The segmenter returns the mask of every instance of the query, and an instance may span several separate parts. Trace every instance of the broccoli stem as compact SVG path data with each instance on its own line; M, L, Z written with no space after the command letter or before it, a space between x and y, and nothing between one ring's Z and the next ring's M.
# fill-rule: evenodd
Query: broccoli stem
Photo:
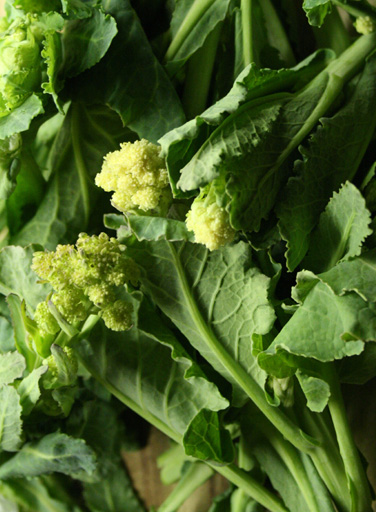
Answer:
M244 67L254 62L253 40L252 33L253 33L252 26L252 6L253 0L241 0L241 11L242 33L243 62Z
M320 448L314 451L310 454L313 462L317 470L330 492L340 512L351 512L351 497L347 487L347 480L344 465L338 449L338 445L336 441L333 437L333 429L328 424L325 418L325 411L322 413L313 413L307 408L305 397L301 391L296 394L297 410L300 412L301 418L307 431L319 441Z
M376 11L374 7L369 4L365 2L359 2L359 0L332 0L332 3L340 7L351 15L355 17L360 17L369 16L375 20L376 20Z
M211 82L213 68L221 31L221 24L218 24L209 35L205 42L203 47L198 50L188 61L182 103L187 119L191 119L205 110Z
M186 38L197 23L198 21L211 6L216 0L195 0L170 44L165 55L165 60L169 61L173 59L183 44Z
M214 473L213 469L205 463L195 461L183 475L179 482L163 503L158 509L158 512L175 512L190 496L195 490L203 485Z
M352 510L359 512L369 512L372 508L371 504L372 500L369 484L363 467L360 458L358 450L355 444L346 413L339 381L334 364L330 363L325 366L325 372L327 379L330 384L331 394L328 404L329 411L332 419L338 442L340 451L343 461L348 479L348 484L352 498Z

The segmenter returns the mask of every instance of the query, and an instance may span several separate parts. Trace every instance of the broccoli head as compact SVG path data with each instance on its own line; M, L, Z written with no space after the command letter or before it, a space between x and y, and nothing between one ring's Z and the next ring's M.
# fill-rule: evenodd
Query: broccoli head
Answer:
M50 300L67 322L73 325L84 321L92 311L102 317L107 327L113 330L125 330L131 327L132 306L123 299L118 297L121 293L121 289L125 284L137 282L139 273L138 267L125 253L125 246L121 245L115 238L109 238L104 232L98 236L81 233L75 245L58 245L55 251L41 251L34 253L32 268L43 281L51 284L54 290L51 296L44 302L38 305L35 315L35 319L42 334L47 333L54 334L57 330L53 312L48 304Z
M128 142L121 144L121 149L107 154L104 160L101 172L96 176L95 183L106 191L113 191L112 202L117 209L125 213L133 211L159 214L166 211L171 201L171 192L169 184L168 175L165 165L164 159L160 157L160 150L158 146L143 139L132 143Z
M230 224L229 215L226 209L218 204L215 191L215 185L211 182L202 189L200 194L193 202L186 218L186 224L188 229L194 232L196 242L203 244L210 250L214 250L228 244L234 239L235 231Z

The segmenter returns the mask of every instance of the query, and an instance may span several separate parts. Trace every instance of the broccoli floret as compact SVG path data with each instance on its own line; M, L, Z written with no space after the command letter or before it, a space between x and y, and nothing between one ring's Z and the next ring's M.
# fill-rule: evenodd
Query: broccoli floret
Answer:
M354 23L354 26L357 32L364 35L369 34L375 31L376 29L376 25L374 21L372 20L370 16L359 16Z
M171 192L164 159L160 157L160 150L158 146L143 139L132 143L123 143L120 150L109 153L105 157L101 172L96 176L95 183L106 191L113 191L112 202L117 209L123 212L140 211L152 213L158 213L166 211L171 200Z
M47 300L38 306L35 318L42 335L44 331L51 333L57 332L55 323L52 322L53 315L48 306L48 300L52 301L63 318L70 324L75 324L85 321L89 313L93 311L101 315L110 329L113 324L115 330L126 330L131 326L132 320L131 315L133 306L124 300L116 298L118 289L130 282L136 285L139 274L139 270L134 261L126 256L125 247L114 238L110 238L102 232L99 236L91 236L81 233L75 246L71 245L59 245L54 252L45 251L34 253L32 268L42 280L51 284L55 291Z
M41 336L44 337L50 334L56 334L60 329L59 325L55 318L52 314L48 306L47 301L39 303L36 309L34 319L37 322Z
M106 326L110 329L114 331L119 331L128 330L132 325L132 313L133 309L132 304L126 302L122 300L118 300L108 305L103 309L101 311L101 316Z
M196 242L203 244L210 250L214 250L228 244L234 239L235 231L230 224L229 215L225 208L217 204L215 188L211 183L202 189L200 194L193 202L186 218L186 224L188 229L194 232Z

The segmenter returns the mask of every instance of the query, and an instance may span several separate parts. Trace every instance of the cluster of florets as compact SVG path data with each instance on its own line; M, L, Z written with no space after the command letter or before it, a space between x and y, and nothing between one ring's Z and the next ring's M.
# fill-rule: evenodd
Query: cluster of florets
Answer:
M121 245L115 238L109 238L104 232L98 236L81 233L75 246L71 245L58 245L55 251L35 252L33 260L32 268L43 281L51 284L54 291L46 301L39 304L36 310L35 319L42 334L55 334L59 329L58 323L49 305L50 300L65 320L71 324L79 323L85 320L89 313L93 311L102 316L106 326L113 330L125 330L131 327L132 321L132 305L117 296L121 287L130 282L135 285L138 279L139 271L134 261L125 255L125 246Z
M101 172L96 176L95 183L109 193L113 190L112 203L117 209L123 212L139 211L162 214L166 211L171 201L171 191L164 159L160 155L160 150L158 146L144 139L131 143L123 143L120 150L109 153L105 157Z
M355 28L357 32L364 35L369 34L375 31L376 29L376 24L374 20L369 16L360 16L355 20L354 25Z
M210 250L215 250L233 241L235 234L235 230L231 227L228 213L225 207L219 205L216 198L215 187L210 183L203 189L200 194L193 202L186 218L186 224L188 229L194 232L196 242L203 244Z

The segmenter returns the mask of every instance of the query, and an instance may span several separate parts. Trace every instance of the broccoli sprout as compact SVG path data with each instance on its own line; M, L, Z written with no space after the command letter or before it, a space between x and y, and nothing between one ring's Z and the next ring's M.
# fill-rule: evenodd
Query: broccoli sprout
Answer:
M41 251L34 253L32 268L42 280L51 284L55 292L38 306L35 314L35 318L42 335L46 333L54 334L57 330L53 315L48 305L49 299L55 305L58 311L69 324L76 324L84 321L91 311L101 315L107 327L114 330L125 330L130 328L132 323L132 305L118 296L123 286L128 283L136 284L139 274L138 267L125 253L125 247L114 238L109 238L105 233L91 236L81 232L75 246L71 245L58 245L55 251Z
M95 181L98 186L109 192L113 190L112 203L117 209L123 212L137 211L153 213L165 212L171 200L171 191L164 159L160 157L160 150L158 146L143 139L132 143L128 142L121 144L121 149L110 153L105 156L101 172L97 175Z
M196 242L203 244L210 250L214 250L228 244L234 239L235 231L230 224L229 215L225 207L219 205L217 202L214 185L211 183L202 189L200 194L193 202L186 218L186 224L188 229L194 232Z

